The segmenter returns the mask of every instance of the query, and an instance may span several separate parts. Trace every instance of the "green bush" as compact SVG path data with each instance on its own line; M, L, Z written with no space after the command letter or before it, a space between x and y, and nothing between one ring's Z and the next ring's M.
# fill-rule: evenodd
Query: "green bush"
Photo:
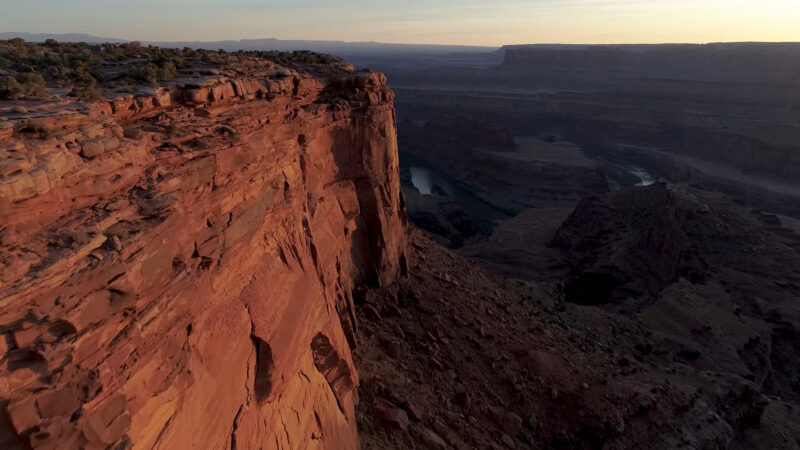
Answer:
M30 98L40 98L46 95L46 84L44 79L40 74L34 73L25 73L16 75L16 77L7 76L0 79L0 99L9 100L14 100Z
M41 97L46 95L46 82L42 75L37 73L25 73L17 76L17 80L21 83L24 88L26 97Z
M158 69L153 63L148 63L147 65L134 67L130 69L126 72L126 76L140 82L146 82L155 85L158 81Z
M173 80L177 74L177 69L175 65L171 62L167 61L167 62L162 63L159 71L159 81L166 81Z
M15 100L20 99L22 95L23 89L20 83L13 77L7 76L0 78L0 99L7 100Z
M141 66L133 67L126 72L126 76L140 82L146 82L155 85L162 81L169 81L174 79L177 74L177 69L173 63L168 61L166 61L159 64L151 63Z
M73 88L68 95L72 97L75 97L80 100L86 102L90 102L95 101L101 98L101 91L94 87L94 85L89 86L79 87Z
M12 38L7 41L7 42L10 46L22 48L26 45L26 41L24 39L20 38Z

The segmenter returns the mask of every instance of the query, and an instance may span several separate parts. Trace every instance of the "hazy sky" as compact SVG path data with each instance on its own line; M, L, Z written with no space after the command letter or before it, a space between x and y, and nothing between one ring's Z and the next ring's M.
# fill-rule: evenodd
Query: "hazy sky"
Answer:
M800 0L416 0L124 0L0 0L0 31L50 32L54 33L81 32L110 37L145 40L211 40L274 37L284 39L311 39L425 43L496 45L519 43L578 43L760 41L800 41Z

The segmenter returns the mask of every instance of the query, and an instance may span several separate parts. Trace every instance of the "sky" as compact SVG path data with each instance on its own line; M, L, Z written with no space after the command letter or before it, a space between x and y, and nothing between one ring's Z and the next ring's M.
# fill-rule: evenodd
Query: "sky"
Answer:
M87 33L99 36L145 41L210 40L265 38L482 45L493 46L528 43L628 43L754 41L800 41L800 0L396 0L58 0L0 0L0 31L43 33Z

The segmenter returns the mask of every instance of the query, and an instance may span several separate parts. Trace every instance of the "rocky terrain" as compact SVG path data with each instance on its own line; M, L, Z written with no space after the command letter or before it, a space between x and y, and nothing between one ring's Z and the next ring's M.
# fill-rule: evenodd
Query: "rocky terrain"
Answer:
M373 338L357 352L369 414L360 415L365 441L377 448L641 448L646 441L648 448L799 448L797 421L797 333L800 272L798 241L797 99L792 64L783 57L797 51L797 45L651 48L507 48L505 65L490 68L438 67L421 72L389 67L398 95L400 150L449 175L485 203L502 208L524 196L487 193L505 183L537 200L514 209L485 236L459 242L456 257L415 236L408 280L376 297L363 314L382 318L361 328ZM517 146L491 153L508 160L527 143L542 171L529 171L524 158L493 173L494 160L476 159L474 139L457 140L464 132L442 132L448 139L435 139L441 116L454 123L492 124L483 131L488 138L497 127L509 131ZM440 213L409 216L439 242L450 242L457 227ZM572 165L587 157L606 187L587 183L582 193L570 188L583 179L576 170L560 172L567 157ZM441 205L452 198L424 194ZM672 182L642 187L658 177ZM677 68L670 58L691 62Z
M113 83L115 71L167 66L153 59L154 49L134 46L90 47L48 43L52 50L13 41L4 57L15 62L4 69L23 82L37 74L44 81L37 92L23 91L20 100L0 102L0 300L0 448L357 448L356 411L359 376L350 354L358 339L354 289L388 284L405 272L406 221L398 175L393 96L380 73L354 72L334 59L304 55L181 55L183 67L144 84ZM46 70L37 73L29 55L44 55ZM76 86L96 90L91 97L67 96ZM81 71L89 73L95 82L80 81ZM83 64L60 64L72 55ZM109 59L109 51L123 59Z
M430 232L432 237L444 245L453 248L460 247L466 242L480 235L480 231L470 217L457 203L447 195L427 194L423 195L409 182L403 185L406 202L407 213L416 226L421 229Z
M564 221L564 214L553 210L533 233L519 232L517 246L523 254L507 263L516 280L487 272L483 265L448 252L416 233L409 251L409 277L366 298L361 312L365 338L356 353L362 383L359 419L366 448L644 448L733 448L799 448L797 331L800 270L800 236L782 225L775 216L754 213L717 194L659 183L586 199L561 225L547 231L544 223ZM513 221L532 226L533 218L519 216L498 227L492 237L498 243L512 242ZM536 269L537 260L550 258L525 279L525 258ZM497 266L503 259L487 258Z

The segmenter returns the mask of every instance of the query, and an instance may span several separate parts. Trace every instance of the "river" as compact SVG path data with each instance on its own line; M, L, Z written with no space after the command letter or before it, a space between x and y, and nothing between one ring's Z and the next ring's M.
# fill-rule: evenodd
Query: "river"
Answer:
M487 231L504 220L508 219L510 216L498 210L475 196L444 175L427 167L417 166L409 166L413 186L423 195L440 195L449 197L462 209L478 227Z

